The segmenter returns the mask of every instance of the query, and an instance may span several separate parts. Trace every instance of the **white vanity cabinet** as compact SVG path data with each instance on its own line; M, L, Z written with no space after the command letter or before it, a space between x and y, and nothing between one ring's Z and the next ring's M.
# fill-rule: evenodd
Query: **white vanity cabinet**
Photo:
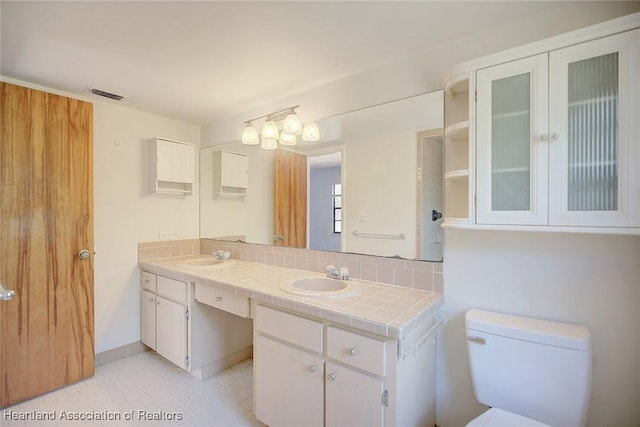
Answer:
M254 324L254 393L256 418L273 427L288 426L391 426L405 427L435 424L435 341L431 336L430 323L418 328L412 333L430 335L409 351L403 352L398 339L374 335L321 320L256 304ZM410 341L415 341L412 335Z
M188 326L189 308L186 303L188 283L161 276L157 276L147 272L142 272L141 279L142 283L141 298L141 339L143 343L174 364L188 370L189 366L188 348Z
M200 286L202 295L209 296L209 286L174 279L142 270L141 277L141 341L150 348L171 362L201 379L205 379L251 356L252 325L250 320L231 313L223 303L219 309L196 301L196 286ZM233 301L232 308L242 314L243 301L241 297L232 298L227 292L223 301ZM244 298L244 306L248 307L248 298Z

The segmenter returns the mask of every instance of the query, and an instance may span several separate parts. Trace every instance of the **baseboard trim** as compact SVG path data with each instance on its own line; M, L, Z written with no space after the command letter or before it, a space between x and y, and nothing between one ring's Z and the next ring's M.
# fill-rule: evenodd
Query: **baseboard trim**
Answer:
M219 373L245 360L253 357L253 347L252 345L216 361L197 369L191 371L192 375L201 380L206 380Z
M141 341L137 341L132 343L99 353L96 353L95 358L95 367L97 368L108 364L140 353L148 349L143 345Z

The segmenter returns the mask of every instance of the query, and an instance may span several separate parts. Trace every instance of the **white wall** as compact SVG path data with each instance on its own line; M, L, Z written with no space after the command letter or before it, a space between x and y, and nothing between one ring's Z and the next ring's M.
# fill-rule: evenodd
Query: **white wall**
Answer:
M592 395L587 426L627 427L640 425L640 335L637 330L640 323L640 236L623 236L552 233L476 231L447 229L444 262L445 294L443 310L448 313L448 322L440 334L438 345L438 426L443 427L461 427L485 409L475 401L469 376L464 328L464 314L470 307L585 325L591 331L594 357Z
M416 52L414 56L313 88L307 91L275 100L261 107L251 109L241 114L222 118L203 127L203 146L219 144L241 138L245 120L276 110L299 104L298 112L302 121L315 120L422 93L430 92L441 89L440 76L446 69L465 61L518 46L635 12L640 11L640 1L608 1L600 2L582 1L572 2L550 1L545 8L520 19L511 20L487 29L480 33L469 34L427 50Z
M160 231L170 231L175 239L187 239L198 238L198 186L194 186L194 194L189 196L165 196L148 194L148 139L159 136L200 145L200 127L107 103L95 102L94 107L94 216L95 256L95 336L97 353L137 341L140 337L139 270L137 266L137 242L158 241Z

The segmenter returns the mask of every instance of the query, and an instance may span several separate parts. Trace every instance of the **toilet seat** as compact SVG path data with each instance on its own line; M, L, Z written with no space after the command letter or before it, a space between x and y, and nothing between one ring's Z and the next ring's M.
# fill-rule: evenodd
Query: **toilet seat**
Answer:
M495 408L490 409L474 419L465 426L468 427L551 427L551 426L529 418L520 415Z

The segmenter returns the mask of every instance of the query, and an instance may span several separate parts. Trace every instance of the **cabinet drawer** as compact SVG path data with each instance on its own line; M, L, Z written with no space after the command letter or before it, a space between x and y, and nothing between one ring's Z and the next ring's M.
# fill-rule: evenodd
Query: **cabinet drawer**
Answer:
M209 286L196 283L195 288L195 298L198 302L226 311L244 318L248 318L250 315L250 305L249 298L237 295L236 294Z
M186 303L187 299L187 286L186 282L176 280L161 276L157 276L157 291L158 295L161 295L178 302Z
M141 286L142 288L150 291L155 293L156 291L156 275L142 270L141 275Z
M318 353L322 353L323 345L323 324L319 322L308 319L262 306L257 306L255 315L256 329L261 332L281 339Z
M380 376L385 376L385 341L379 340L330 326L327 329L327 356L333 359L367 371Z

